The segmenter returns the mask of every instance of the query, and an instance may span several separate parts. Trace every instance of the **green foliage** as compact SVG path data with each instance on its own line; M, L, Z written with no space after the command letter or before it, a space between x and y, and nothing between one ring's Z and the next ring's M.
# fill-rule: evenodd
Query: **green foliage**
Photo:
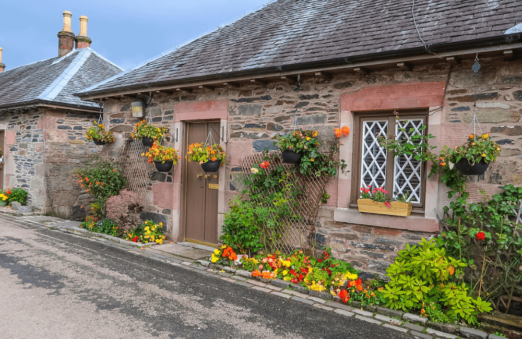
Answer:
M81 224L81 227L86 229L92 232L101 233L117 237L119 233L118 227L112 220L108 219L104 219L94 223L96 222L90 221L86 221Z
M25 205L28 194L28 192L21 188L15 188L8 191L12 192L9 194L8 192L8 200L10 203L15 201L21 203L19 204Z
M477 323L476 315L492 311L490 303L483 301L479 296L476 300L468 296L468 287L463 283L459 281L464 273L462 268L468 266L462 262L446 255L446 251L442 248L437 247L435 240L427 241L423 238L420 247L406 245L406 249L401 251L393 264L387 270L390 281L385 287L384 297L388 299L387 306L393 309L402 309L406 311L413 309L421 309L421 313L425 313L425 303L431 301L441 305L448 318L461 318L472 325Z
M260 241L260 231L259 222L254 211L254 204L241 196L235 196L233 200L229 203L230 211L225 214L223 224L223 234L220 238L221 242L230 246L236 251L242 253L256 253L263 248L263 246Z
M132 132L131 137L140 140L144 138L151 138L154 140L159 140L167 136L169 132L169 128L165 127L157 127L151 124L148 124L145 119L135 125L134 131Z
M112 131L107 132L106 133L104 124L100 124L99 125L97 121L94 121L94 125L89 128L86 132L86 135L85 135L88 140L97 140L108 143L111 143L115 141Z
M91 208L91 212L93 216L98 217L102 217L102 213L100 204L98 203L92 203L90 204Z
M82 187L95 196L96 201L99 205L103 215L105 214L105 204L109 197L117 195L124 188L127 183L127 179L123 175L122 171L116 167L113 163L105 161L97 161L87 167L76 169L74 173Z

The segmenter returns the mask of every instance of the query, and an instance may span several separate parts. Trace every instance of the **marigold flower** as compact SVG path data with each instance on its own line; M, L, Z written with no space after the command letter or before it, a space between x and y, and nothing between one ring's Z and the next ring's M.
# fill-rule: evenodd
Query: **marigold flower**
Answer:
M337 128L335 129L334 130L335 135L338 139L342 134L342 133L341 129Z

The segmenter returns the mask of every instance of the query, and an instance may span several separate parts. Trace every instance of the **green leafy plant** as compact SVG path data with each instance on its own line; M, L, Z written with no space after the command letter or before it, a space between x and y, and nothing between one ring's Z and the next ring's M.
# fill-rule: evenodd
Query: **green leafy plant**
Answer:
M96 201L99 205L103 216L105 213L105 206L107 199L118 194L125 186L127 184L127 180L120 169L116 167L113 163L105 161L97 161L86 167L77 169L74 172L78 182L81 186L84 189L95 196Z
M226 154L221 146L217 144L211 145L207 145L200 143L190 144L187 154L186 158L191 162L195 162L201 164L205 163L209 161L215 161L220 160L222 161L221 165L224 165L225 159Z
M464 273L462 268L468 266L459 260L446 256L446 250L437 246L435 240L428 241L423 238L419 247L407 244L405 249L399 252L394 264L390 265L387 270L390 281L385 287L384 296L387 300L387 306L393 309L402 309L406 311L413 309L420 309L421 314L427 317L425 308L426 302L433 301L443 306L445 314L450 318L461 318L471 324L477 324L477 314L492 311L491 304L479 298L475 299L468 296L468 287L460 280Z
M104 219L96 222L92 221L86 221L81 224L81 227L86 229L92 232L101 233L117 237L119 233L119 228L117 224L115 224L112 220L108 219Z
M21 188L14 188L6 191L8 198L9 203L11 203L15 201L21 203L19 204L25 205L27 199L28 193L28 192Z
M147 123L145 119L135 125L134 131L131 134L132 138L136 139L141 140L145 138L151 138L156 141L166 137L169 132L169 128L165 127L158 127Z
M89 140L96 140L107 143L111 143L115 141L112 131L106 132L104 124L100 124L99 125L97 121L94 121L92 126L86 131L86 138Z
M129 241L144 243L155 242L161 245L166 238L163 232L163 222L155 223L151 220L147 220L145 223L140 225L136 228L124 233L124 237Z
M90 204L91 208L91 212L93 216L98 217L102 217L102 213L100 204L98 203L92 203Z

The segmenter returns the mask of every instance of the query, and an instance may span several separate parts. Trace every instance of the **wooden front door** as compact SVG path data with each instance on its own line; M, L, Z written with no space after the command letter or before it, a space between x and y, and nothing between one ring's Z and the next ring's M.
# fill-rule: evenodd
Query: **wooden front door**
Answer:
M218 187L219 182L218 173L205 173L199 163L190 162L186 161L185 192L185 241L192 242L212 246L218 245ZM212 133L215 141L219 144L219 136L218 132L220 127L220 122L206 122L202 123L191 123L187 125L187 135L185 149L188 149L188 145L195 143L204 143L210 131Z

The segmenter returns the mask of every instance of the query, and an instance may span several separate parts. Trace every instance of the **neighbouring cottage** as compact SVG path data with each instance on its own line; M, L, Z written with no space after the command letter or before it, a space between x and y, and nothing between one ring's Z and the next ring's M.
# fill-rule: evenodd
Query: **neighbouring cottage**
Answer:
M123 70L90 48L91 39L87 35L87 17L80 16L80 33L77 37L71 30L71 13L67 11L63 13L64 23L63 30L58 33L59 43L58 56L5 71L5 65L1 63L1 48L0 52L0 77L0 147L4 153L3 171L0 176L0 189L20 187L28 191L28 204L44 212L51 212L61 216L78 219L85 218L85 211L81 206L90 202L90 196L73 182L71 170L90 161L101 149L85 138L85 132L94 120L99 120L101 108L98 104L80 100L74 93L113 76Z
M146 109L153 123L170 127L172 133L171 145L185 154L189 143L202 142L210 130L227 153L226 164L215 176L204 177L201 168L184 160L168 175L154 174L146 194L148 217L167 222L169 235L176 240L216 245L228 201L242 190L241 159L267 148L275 150L270 139L274 133L291 131L296 128L318 130L321 136L331 138L334 128L348 126L352 131L343 141L339 156L347 161L349 172L330 179L326 187L331 199L320 209L317 225L319 243L331 247L335 255L352 263L364 272L382 274L404 244L439 234L442 207L448 204L447 189L436 176L427 178L428 167L395 162L394 158L381 153L374 133L394 125L393 110L399 110L404 121L416 126L426 124L437 145L453 147L464 140L475 110L484 132L491 132L494 140L504 147L501 156L490 167L484 176L476 177L467 184L474 200L480 199L479 188L494 194L503 184L522 184L522 57L522 34L507 31L522 21L522 15L515 0L496 1L476 0L469 2L439 1L436 7L420 1L412 12L411 1L376 2L366 1L356 3L334 0L279 0L231 24L78 93L83 100L97 101L103 99L105 120L120 140L130 137L130 131L141 118L133 118L131 102L152 102ZM390 194L412 192L413 214L407 218L361 213L356 209L360 187L370 184L387 186ZM476 75L471 68L477 59L482 67ZM217 191L206 184L219 184ZM105 148L122 147L120 142Z

